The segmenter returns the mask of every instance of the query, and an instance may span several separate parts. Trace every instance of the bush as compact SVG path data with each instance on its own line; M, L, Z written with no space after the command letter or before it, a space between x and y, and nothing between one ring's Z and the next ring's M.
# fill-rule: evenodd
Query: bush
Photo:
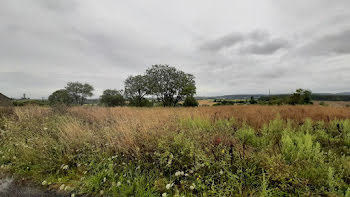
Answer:
M106 89L108 90L104 90L102 97L101 95L100 103L104 105L109 107L120 106L124 106L125 104L125 100L122 94L122 91L114 90Z
M192 96L187 96L183 104L183 106L188 107L197 107L199 104L197 100Z

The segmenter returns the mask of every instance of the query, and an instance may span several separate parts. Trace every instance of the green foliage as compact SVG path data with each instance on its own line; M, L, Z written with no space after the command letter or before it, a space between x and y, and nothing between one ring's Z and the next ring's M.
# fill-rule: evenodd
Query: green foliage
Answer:
M182 71L175 68L176 67L171 67L167 65L153 65L152 67L146 70L147 85L152 95L156 95L158 99L162 102L163 106L175 106L185 95L193 96L196 92L194 77L192 74L188 74Z
M309 134L297 133L293 135L288 134L290 133L284 132L281 140L282 144L281 148L281 152L285 160L291 163L295 162L296 161L308 161L312 163L314 162L319 164L323 163L324 159L323 154L321 150L320 144L316 142L317 143L313 142L313 137Z
M199 104L197 100L192 96L187 96L183 104L183 106L188 107L197 107Z
M125 104L125 100L122 94L122 93L121 89L120 91L117 90L105 89L101 97L100 98L100 103L106 106L112 107L117 106L124 106Z
M93 96L93 93L94 89L92 85L85 83L84 84L79 82L68 82L65 88L65 89L68 93L73 99L73 103L76 104L83 105L87 97L89 97Z
M300 104L298 105L305 104L312 104L312 98L311 96L312 94L310 90L298 89L297 88L296 92L291 95L277 95L266 97L267 96L259 98L260 102L272 105L281 105L286 104L293 105Z
M130 103L131 106L136 106L140 107L145 106L149 106L149 104L148 100L143 97L151 92L149 88L148 83L146 76L142 75L138 75L136 76L130 76L126 79L124 83L125 85L125 94Z
M49 104L47 101L39 100L16 100L12 102L13 104L13 106L25 106L30 105L41 106L45 106Z
M292 105L299 104L310 104L311 102L311 91L307 90L299 89L297 89L295 93L294 93L290 96L289 97L287 103Z
M56 113L47 109L35 113L36 108L20 108L27 111L4 111L0 123L0 171L6 171L27 177L44 187L59 188L64 184L63 188L76 194L96 196L159 196L163 195L172 196L350 196L350 120L335 120L328 122L314 121L307 119L302 123L283 120L278 116L262 128L254 128L233 118L188 117L171 119L158 128L152 124L143 132L138 125L120 133L119 128L126 129L125 125L116 129L116 124L104 117L99 121L92 121L91 117L84 117L79 113ZM130 141L129 146L119 146L121 142ZM151 135L153 129L157 132L148 140L146 135Z
M63 89L53 92L49 97L48 100L50 105L63 105L61 104L67 105L71 105L73 102L73 97L69 94L67 90Z

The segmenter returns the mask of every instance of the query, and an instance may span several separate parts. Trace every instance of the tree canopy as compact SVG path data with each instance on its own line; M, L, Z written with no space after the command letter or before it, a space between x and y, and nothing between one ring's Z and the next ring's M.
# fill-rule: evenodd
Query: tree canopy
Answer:
M79 82L68 82L65 88L69 95L71 95L73 99L73 103L76 104L83 105L87 97L89 97L93 96L93 93L94 89L92 85L85 83L84 84Z
M54 92L49 96L48 100L50 105L54 105L61 104L69 105L73 103L73 99L70 94L69 94L67 90L63 89L61 89Z
M125 96L128 98L130 105L137 106L143 106L147 105L147 99L143 98L145 97L145 95L149 94L149 87L148 85L146 76L142 75L137 75L135 76L130 76L125 80L124 85L125 83L125 88L124 93L125 91Z
M125 99L124 99L122 90L109 89L105 89L103 93L100 100L101 104L111 107L116 106L121 106L125 105Z
M192 74L188 74L182 71L175 68L176 67L171 67L167 65L153 65L152 67L146 70L147 86L148 84L150 94L154 95L162 102L163 106L174 106L182 99L186 96L192 96L196 93L196 89L194 77Z

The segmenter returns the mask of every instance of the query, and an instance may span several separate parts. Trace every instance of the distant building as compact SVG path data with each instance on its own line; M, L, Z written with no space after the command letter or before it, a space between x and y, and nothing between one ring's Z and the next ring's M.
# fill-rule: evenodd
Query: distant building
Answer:
M11 106L12 104L11 99L1 93L0 94L0 106Z

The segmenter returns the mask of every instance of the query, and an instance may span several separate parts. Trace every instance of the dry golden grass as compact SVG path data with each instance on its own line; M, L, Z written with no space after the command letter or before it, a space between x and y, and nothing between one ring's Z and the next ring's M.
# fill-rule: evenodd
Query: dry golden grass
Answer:
M250 125L256 127L260 127L264 124L267 123L276 118L278 113L282 119L290 119L298 122L302 122L307 118L318 121L319 119L327 122L334 119L343 119L350 118L350 108L346 107L318 106L314 105L304 106L272 106L250 105L242 105L240 106L224 106L208 107L186 108L141 108L119 107L112 108L94 107L74 107L69 110L72 113L77 117L81 116L85 120L89 120L97 125L103 125L103 122L114 121L119 124L128 127L135 127L132 129L143 129L147 130L167 124L180 118L199 118L210 119L214 121L220 119L228 119L233 118L239 121L245 121Z
M326 105L328 106L337 107L341 107L350 106L350 101L317 101L313 101L314 105L318 105L322 102Z
M211 106L215 104L216 103L212 100L198 100L200 106Z
M90 106L66 108L56 108L29 106L1 110L5 117L0 120L0 151L2 158L0 164L16 173L22 173L35 178L36 182L51 181L56 188L65 184L80 189L88 194L96 195L101 191L111 191L117 181L121 181L124 187L131 187L130 191L134 191L133 184L129 184L124 178L126 173L129 181L136 181L145 178L140 187L157 192L156 197L165 191L154 187L163 179L161 188L165 189L167 184L174 180L164 178L184 170L195 169L199 176L192 176L185 188L191 193L190 184L203 184L207 188L212 187L212 177L217 184L234 182L236 184L222 187L220 191L215 189L212 196L234 196L234 191L242 191L239 196L246 196L260 192L265 173L279 184L274 189L279 189L292 183L290 192L294 197L297 189L307 196L310 195L308 188L304 189L304 183L309 181L307 187L311 186L318 189L315 193L322 194L332 190L332 188L324 192L322 188L329 187L327 173L331 169L336 169L336 176L341 184L350 177L350 168L340 166L340 162L349 163L349 159L341 156L350 153L347 146L350 141L349 128L349 120L326 123L335 119L350 119L350 108L314 105L292 106L234 105L236 106L219 106L186 108L182 107L170 108L157 107L151 108L118 107L112 108ZM237 169L240 164L242 169L247 169L246 175L254 174L253 179L239 179L228 176L217 176L222 170L246 177ZM315 131L313 125L307 124L302 125L306 118L318 121L323 121L327 124L316 124L323 129ZM328 158L313 161L300 156L314 154L314 158L325 158L320 149L320 143ZM290 122L275 120L277 116L284 120L293 120L291 133L285 132ZM262 130L259 129L273 120L278 124L270 124ZM339 155L328 155L328 150L336 151ZM293 179L304 180L305 182L285 182ZM209 182L201 183L197 180L201 177ZM295 160L289 159L290 154L296 156ZM344 184L344 190L348 188L348 183ZM117 192L128 191L127 189L121 189ZM115 195L119 196L138 196L136 195ZM311 132L305 135L304 129ZM293 139L290 144L286 139ZM201 191L193 195L201 195ZM124 174L121 178L116 176ZM247 127L244 123L252 127ZM27 170L23 171L24 166Z

